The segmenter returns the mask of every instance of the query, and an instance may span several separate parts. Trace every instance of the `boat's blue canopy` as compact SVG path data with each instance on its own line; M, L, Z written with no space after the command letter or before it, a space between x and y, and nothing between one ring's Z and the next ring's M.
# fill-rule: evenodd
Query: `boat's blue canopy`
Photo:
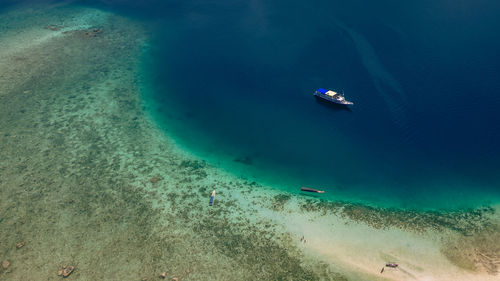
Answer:
M327 90L323 89L324 88L320 88L316 91L321 93L323 94L326 94Z

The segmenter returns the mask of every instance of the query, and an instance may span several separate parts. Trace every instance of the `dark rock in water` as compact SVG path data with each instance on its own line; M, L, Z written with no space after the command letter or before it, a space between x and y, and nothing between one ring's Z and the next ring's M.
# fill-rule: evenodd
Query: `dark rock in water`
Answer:
M93 29L86 32L85 31L85 35L87 35L89 37L95 37L102 32L102 29L100 28L96 29Z
M20 241L22 242L18 242L16 245L17 250L18 249L22 248L25 244L25 242L24 241Z
M63 277L67 277L74 271L75 267L73 266L68 266L64 268L62 274Z
M249 156L245 156L243 157L239 157L233 160L236 162L237 162L247 165L251 165L252 163L252 158L249 157Z
M159 179L158 177L155 177L151 178L151 180L152 183L156 183L160 180Z
M60 27L53 25L49 25L44 28L47 29L54 31L59 31L60 29Z

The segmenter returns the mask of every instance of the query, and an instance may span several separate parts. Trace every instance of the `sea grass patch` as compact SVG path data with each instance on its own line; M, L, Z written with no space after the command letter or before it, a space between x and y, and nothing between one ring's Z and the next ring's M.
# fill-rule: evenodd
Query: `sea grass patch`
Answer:
M421 232L428 230L443 230L448 229L466 235L471 235L493 224L491 217L496 211L490 207L485 207L469 210L447 211L418 211L399 209L381 208L364 205L338 201L328 201L321 199L306 199L299 201L299 206L302 211L319 213L323 215L332 214L336 214L355 221L359 221L378 229L393 227L397 227L406 230Z
M441 251L451 262L460 267L467 270L474 271L481 269L492 275L498 275L500 272L500 227L491 225L472 235L468 236L463 235L446 237L443 242L443 245Z
M0 88L0 198L0 256L10 261L9 275L0 274L0 280L7 276L9 280L53 280L61 268L75 267L69 278L73 280L154 280L164 271L169 278L184 280L253 280L257 279L282 280L342 280L341 276L323 265L305 266L301 253L290 242L290 237L277 230L273 223L252 218L226 190L243 184L228 184L223 180L208 180L211 171L206 162L176 155L169 142L152 134L155 128L145 118L141 98L140 60L147 37L141 26L118 16L91 9L63 7L40 7L34 15L27 11L25 17L41 23L40 30L58 35L44 44L26 49L20 59L9 60L12 70L2 72ZM66 17L77 20L81 17L98 18L99 24L63 33ZM214 184L229 187L218 191L214 207L208 207L208 196ZM24 241L26 246L17 249L18 241ZM248 182L254 189L258 183Z
M284 207L287 202L291 199L291 195L287 194L276 194L272 199L272 204L271 202L272 209L276 211L280 211L283 210Z

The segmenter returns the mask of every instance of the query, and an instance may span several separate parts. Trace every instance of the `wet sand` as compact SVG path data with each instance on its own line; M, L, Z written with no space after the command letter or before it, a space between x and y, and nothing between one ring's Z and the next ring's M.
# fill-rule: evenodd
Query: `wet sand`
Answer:
M286 194L226 173L181 149L154 123L145 95L149 88L141 63L148 54L148 28L137 22L104 11L62 5L31 8L22 7L3 13L0 20L7 23L0 37L0 188L0 260L11 262L7 269L0 268L0 280L55 280L59 268L68 265L77 267L68 280L157 280L160 273L166 272L169 279L176 277L182 280L498 280L500 263L499 206L453 212L417 212L381 209L343 202L326 202L317 197ZM380 270L387 261L399 262L399 269L386 268L381 275ZM217 191L215 205L209 208L208 200L214 185ZM26 242L22 248L16 249L16 242Z

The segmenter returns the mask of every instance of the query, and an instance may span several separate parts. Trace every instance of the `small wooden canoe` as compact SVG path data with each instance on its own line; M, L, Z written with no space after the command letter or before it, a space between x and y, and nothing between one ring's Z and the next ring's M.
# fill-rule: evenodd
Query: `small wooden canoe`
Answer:
M301 187L301 191L310 192L320 193L324 193L324 191L311 188L303 187Z
M215 196L215 191L214 189L210 197L209 202L209 206L212 206L214 204Z

